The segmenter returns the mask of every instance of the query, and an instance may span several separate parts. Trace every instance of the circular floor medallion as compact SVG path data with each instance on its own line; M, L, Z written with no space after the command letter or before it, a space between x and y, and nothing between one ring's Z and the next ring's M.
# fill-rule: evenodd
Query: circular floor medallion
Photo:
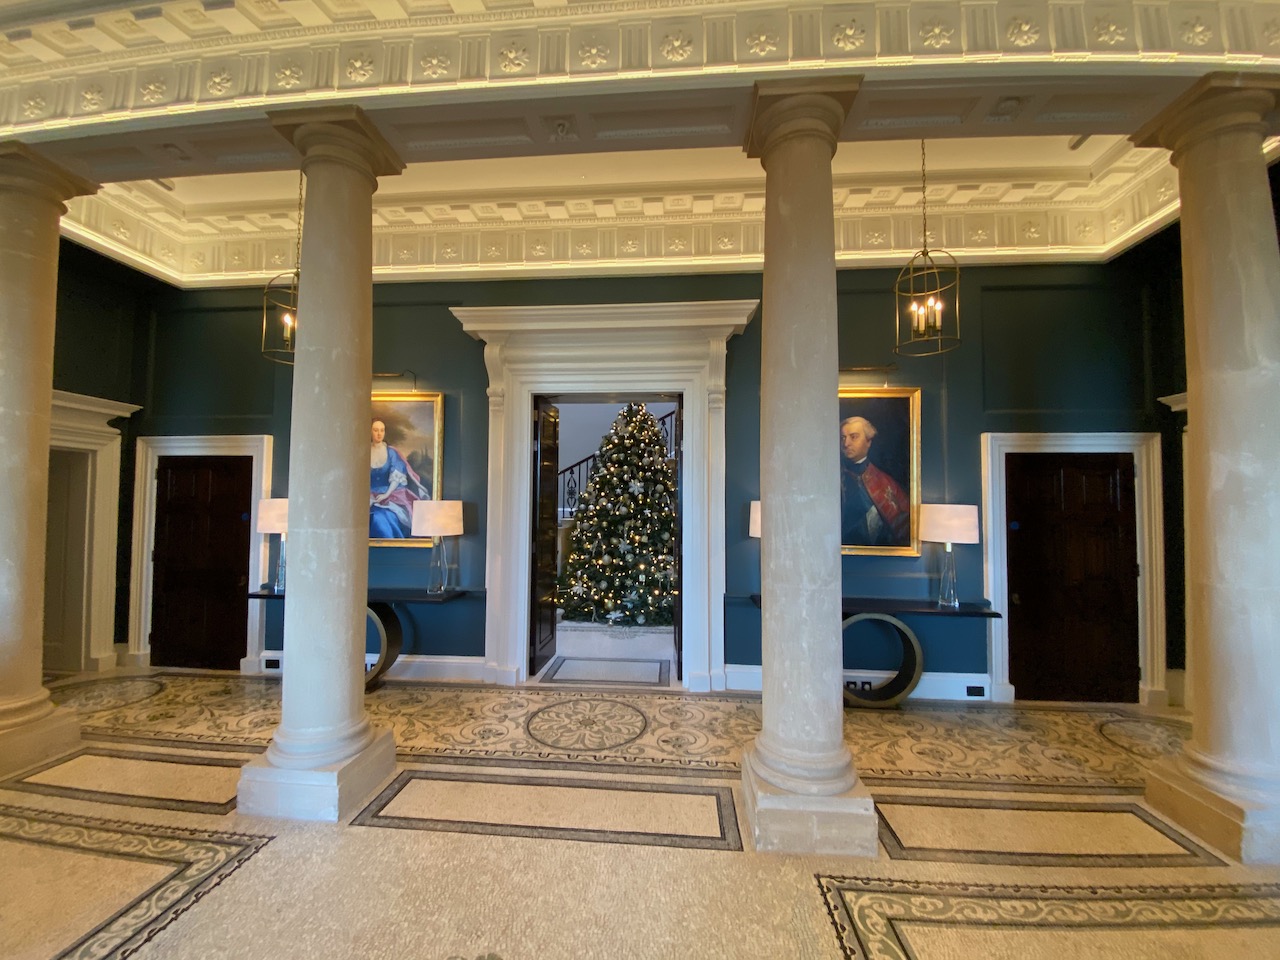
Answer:
M647 722L644 714L636 708L615 700L595 699L577 699L554 704L539 709L530 716L526 724L526 729L530 737L541 744L558 749L588 751L615 748L636 740L646 730Z

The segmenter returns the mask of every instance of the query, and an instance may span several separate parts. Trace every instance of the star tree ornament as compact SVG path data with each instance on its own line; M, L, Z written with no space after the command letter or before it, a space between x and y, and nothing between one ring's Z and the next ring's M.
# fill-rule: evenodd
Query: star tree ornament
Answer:
M656 419L638 402L622 408L596 454L597 465L577 509L562 584L561 598L566 621L605 621L612 624L667 625L673 623L676 591L673 550L676 516L675 470Z

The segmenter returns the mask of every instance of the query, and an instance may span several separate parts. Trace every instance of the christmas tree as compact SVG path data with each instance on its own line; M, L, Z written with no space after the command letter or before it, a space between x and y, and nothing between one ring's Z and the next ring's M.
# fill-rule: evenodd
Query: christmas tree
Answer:
M657 422L642 403L631 403L620 411L597 451L595 468L577 508L562 585L563 620L642 625L672 625L676 587L674 570L676 489L674 468Z

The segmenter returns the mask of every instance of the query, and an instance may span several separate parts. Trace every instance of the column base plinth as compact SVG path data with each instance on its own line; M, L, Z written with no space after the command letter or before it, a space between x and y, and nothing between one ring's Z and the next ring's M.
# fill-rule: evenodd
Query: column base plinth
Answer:
M39 719L0 731L0 777L4 777L24 769L35 766L76 748L82 742L78 711L69 707L59 707Z
M273 766L264 755L243 767L238 787L237 812L253 815L333 822L344 821L357 812L360 804L384 784L395 773L395 742L393 733L389 728L375 727L374 737L364 749L344 761L312 769L292 769Z
M1145 800L1156 811L1228 855L1246 864L1280 864L1280 792L1265 802L1233 796L1225 790L1214 789L1211 783L1188 775L1180 766L1178 758L1172 758L1153 765L1147 773Z
M742 788L748 822L756 851L791 853L828 853L870 858L876 858L878 851L878 822L870 792L859 782L843 793L825 796L803 795L782 790L763 779L753 770L749 751L743 759Z

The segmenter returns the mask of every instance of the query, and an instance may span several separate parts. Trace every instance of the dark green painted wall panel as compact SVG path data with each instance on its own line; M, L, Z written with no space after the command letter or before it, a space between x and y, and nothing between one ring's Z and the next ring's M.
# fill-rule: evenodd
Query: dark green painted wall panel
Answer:
M1171 391L1181 365L1180 306L1168 298L1169 249L1107 265L965 269L962 281L964 346L940 358L904 359L892 354L892 270L842 271L838 278L840 366L874 368L851 375L860 383L920 386L922 393L922 493L924 501L980 502L980 434L985 431L1070 430L1160 430L1166 439L1166 467L1178 465L1168 451L1180 425L1153 397ZM447 305L505 305L759 298L761 277L744 274L718 276L392 284L375 287L374 364L376 373L415 372L420 389L445 392L444 492L466 502L466 534L458 540L462 587L482 589L485 559L488 402L482 344L463 334ZM288 432L292 369L268 363L259 356L260 308L256 289L176 292L164 287L150 299L156 319L132 340L129 374L116 369L127 361L113 355L111 369L147 406L134 426L146 434L267 433L275 436L274 491L281 496L288 490ZM759 543L747 537L747 503L759 496L759 364L763 318L755 317L741 336L730 339L726 361L726 663L760 663L759 613L747 598L760 589ZM415 611L407 652L475 656L483 654L484 601L480 593L463 602ZM922 597L932 595L938 560L933 546L920 558L845 557L841 563L846 594ZM985 672L985 633L980 622L916 621L930 671ZM371 583L413 586L424 581L427 550L382 548L371 551ZM873 634L846 640L846 666L884 669L895 661L893 641ZM956 546L962 596L977 597L983 591L980 547ZM1181 663L1180 628L1170 603L1170 666ZM378 377L377 385L403 390L410 380ZM1170 587L1181 582L1181 567L1168 563ZM138 355L149 359L150 376L138 378ZM1180 471L1167 471L1167 488L1180 483ZM60 344L59 370L71 362ZM127 517L121 541L127 551ZM72 312L88 309L81 299Z

